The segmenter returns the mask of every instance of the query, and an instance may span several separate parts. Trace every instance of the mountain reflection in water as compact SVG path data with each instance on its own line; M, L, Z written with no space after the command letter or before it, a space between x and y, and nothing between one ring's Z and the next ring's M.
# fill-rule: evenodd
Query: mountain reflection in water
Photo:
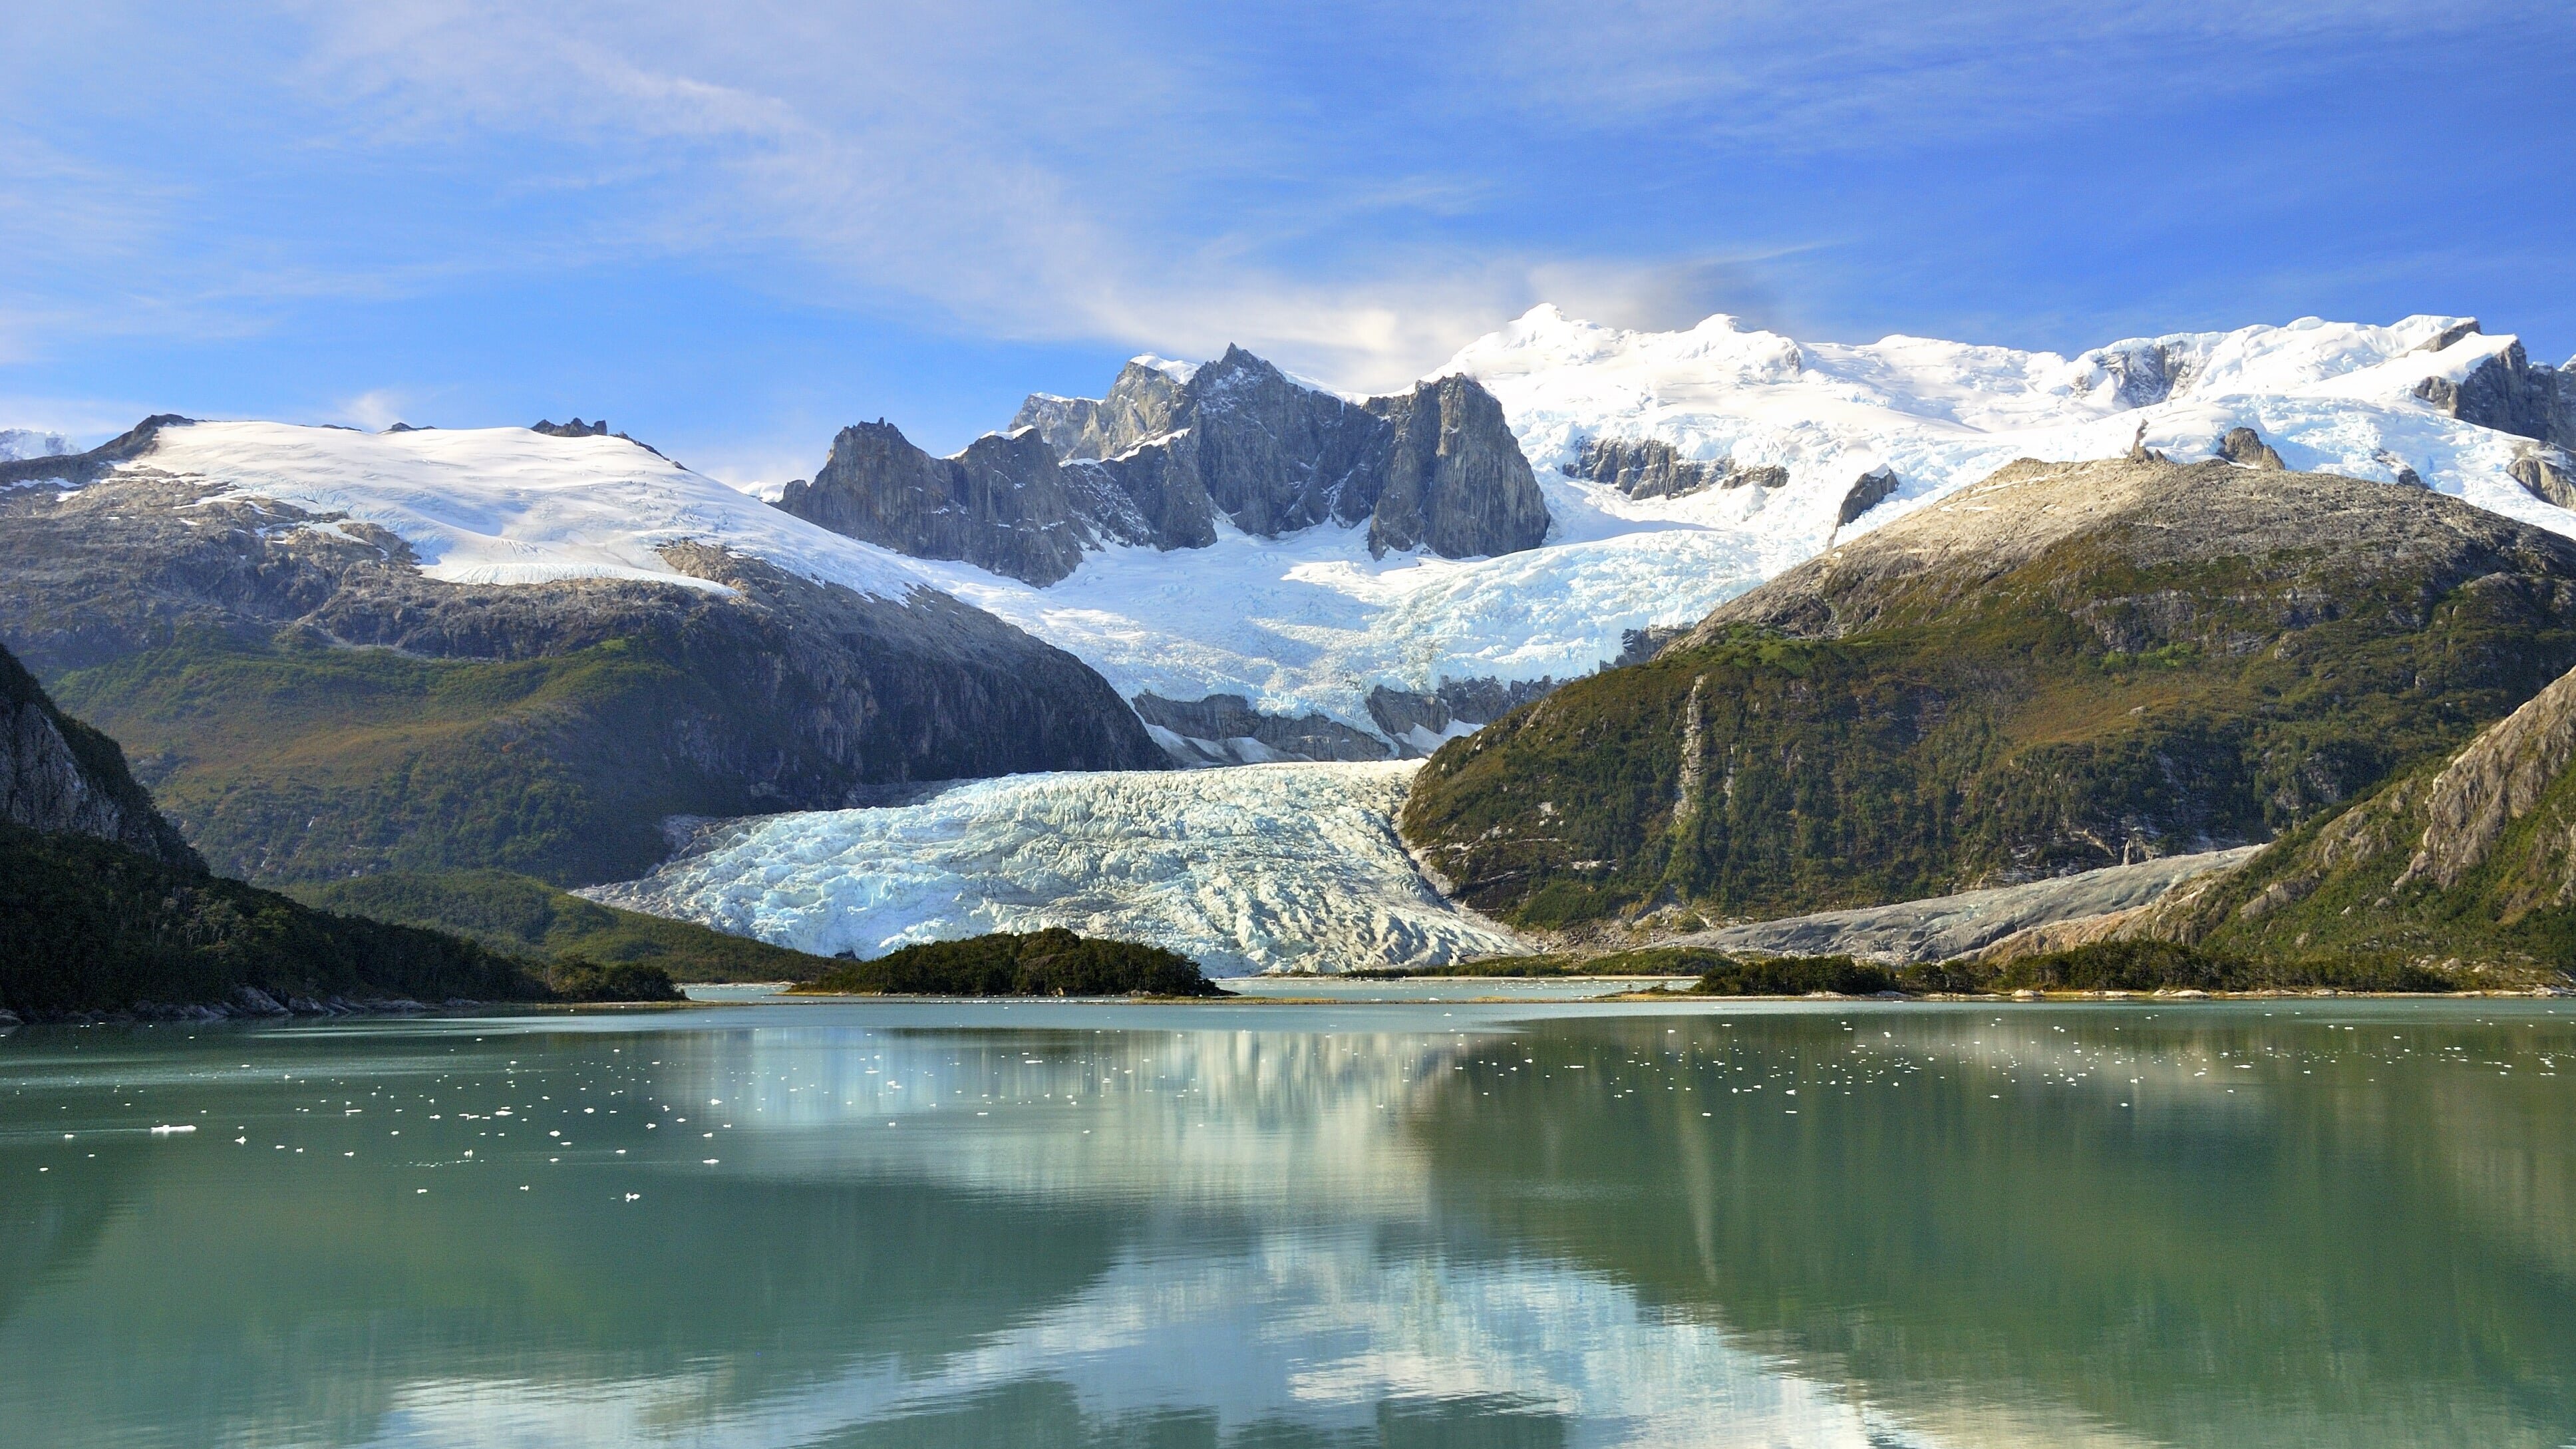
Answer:
M2163 1008L1390 1006L789 1005L649 1017L368 1023L334 1028L24 1030L0 1042L1 1424L27 1444L565 1444L2562 1444L2576 1418L2576 1082L2576 1021L2543 1003L2301 1003Z

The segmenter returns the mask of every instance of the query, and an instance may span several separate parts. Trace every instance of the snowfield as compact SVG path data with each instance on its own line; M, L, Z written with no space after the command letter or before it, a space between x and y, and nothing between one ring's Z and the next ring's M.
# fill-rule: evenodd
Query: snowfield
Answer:
M382 434L261 422L200 422L163 427L152 450L119 471L150 470L223 484L220 498L265 500L384 527L411 545L427 577L455 583L532 584L579 578L642 579L722 592L724 586L684 574L663 561L659 549L684 540L718 544L812 579L898 600L924 584L907 559L816 527L620 437L560 438L523 428L427 429Z
M582 892L611 905L688 920L816 954L873 957L911 943L1052 926L1160 945L1193 956L1212 974L1434 965L1525 949L1509 933L1445 903L1416 870L1390 825L1415 764L1276 764L1202 771L1027 775L959 784L919 805L758 817L721 827L712 841L645 879Z

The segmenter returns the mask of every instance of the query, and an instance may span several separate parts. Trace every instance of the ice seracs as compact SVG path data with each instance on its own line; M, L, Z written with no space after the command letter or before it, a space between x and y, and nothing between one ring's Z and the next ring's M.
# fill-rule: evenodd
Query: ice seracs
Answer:
M818 954L876 955L912 942L1049 926L1156 944L1194 956L1212 975L1274 970L1433 966L1523 949L1512 935L1447 903L1423 880L1390 825L1414 764L1265 764L1207 772L1118 772L1030 775L956 785L917 805L759 817L722 826L711 841L644 880L588 891L602 902L689 920Z

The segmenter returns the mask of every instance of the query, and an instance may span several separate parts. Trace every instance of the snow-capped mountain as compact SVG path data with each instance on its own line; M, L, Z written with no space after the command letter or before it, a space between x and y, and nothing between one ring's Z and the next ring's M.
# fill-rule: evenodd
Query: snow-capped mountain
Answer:
M1370 701L1382 689L1421 699L1445 681L1528 682L1577 676L1620 656L1630 631L1686 625L1759 581L2025 457L2080 461L2154 448L2181 462L2215 456L2230 433L2247 428L2289 468L2428 487L2557 531L2576 532L2576 468L2576 375L2529 364L2515 338L2482 334L2471 320L2418 315L2386 327L2318 321L2122 341L2073 357L1898 336L1863 345L1804 344L1718 316L1682 332L1634 332L1593 325L1544 305L1463 349L1433 376L1466 374L1496 397L1544 492L1551 524L1541 546L1478 560L1371 551L1366 530L1327 522L1266 537L1215 519L1212 543L1187 550L1110 542L1079 554L1067 575L1043 588L960 563L920 562L937 585L1083 657L1130 699L1239 695L1258 713L1292 719L1315 714L1415 751L1474 725L1462 716L1422 733ZM1137 401L1192 374L1159 358L1138 358L1108 401L1034 397L1019 418L1071 457L1127 444L1154 419ZM1258 744L1216 741L1240 759L1274 758Z
M315 880L385 869L505 866L565 883L632 877L668 855L665 818L837 807L896 783L1050 770L1153 769L1167 759L1124 700L1075 658L927 587L910 561L818 528L615 436L519 428L383 432L160 417L86 454L0 463L0 499L0 640L43 678L90 670L76 709L163 765L152 788L199 849L222 870L266 880ZM174 714L160 682L182 674L189 705Z
M16 461L68 454L72 451L69 440L61 433L23 428L0 428L0 461Z

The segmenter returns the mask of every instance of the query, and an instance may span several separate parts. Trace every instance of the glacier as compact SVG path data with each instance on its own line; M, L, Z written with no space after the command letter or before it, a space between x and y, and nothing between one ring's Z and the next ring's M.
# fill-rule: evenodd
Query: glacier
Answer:
M1192 772L1114 772L1023 775L955 784L916 804L758 817L717 825L690 850L647 878L584 890L603 904L688 920L815 954L873 957L914 942L1058 926L1093 935L1150 942L1194 957L1212 974L1434 966L1528 949L1509 932L1445 901L1413 864L1391 824L1417 762L1265 764Z

